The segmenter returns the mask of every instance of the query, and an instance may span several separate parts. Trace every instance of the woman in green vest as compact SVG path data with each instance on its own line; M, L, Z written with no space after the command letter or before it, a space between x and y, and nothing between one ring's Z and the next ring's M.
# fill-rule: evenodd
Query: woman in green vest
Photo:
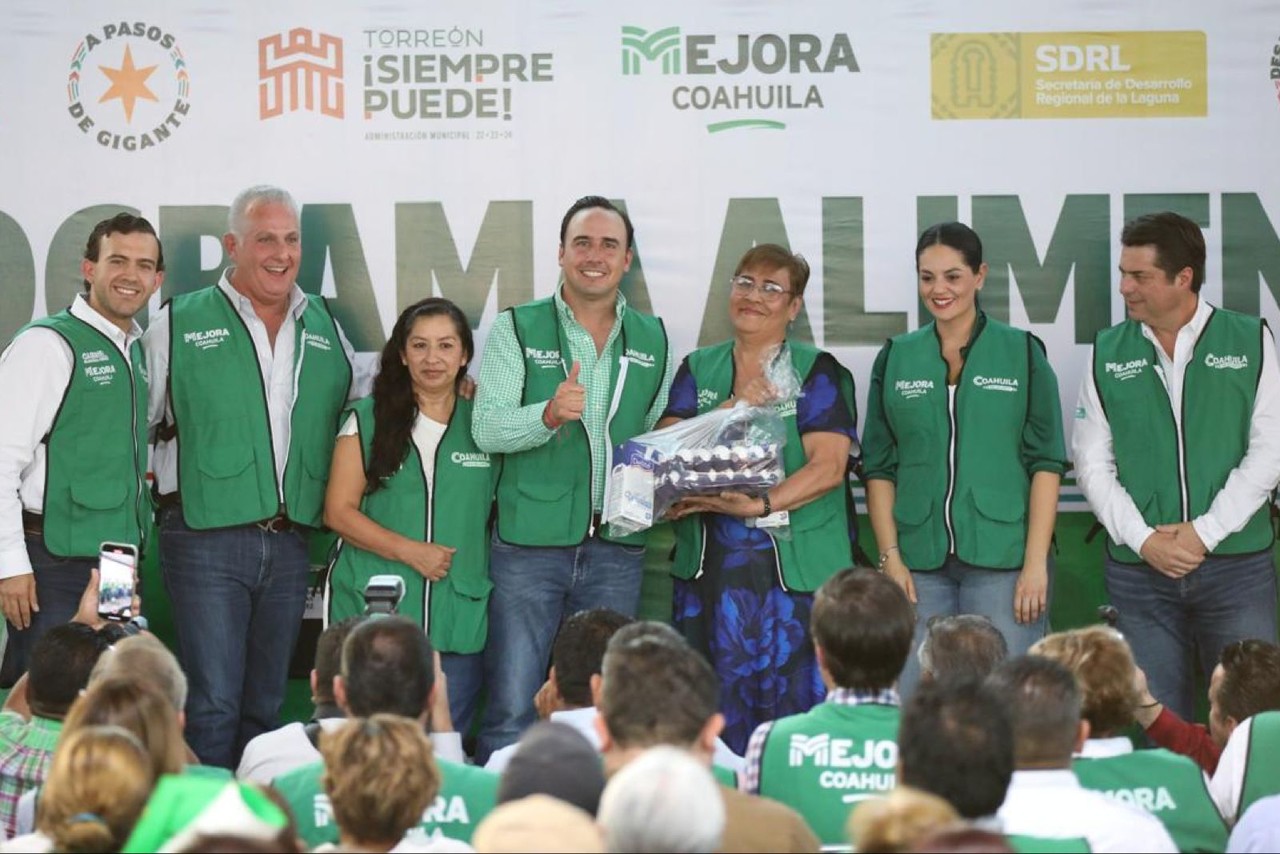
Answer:
M451 715L458 731L466 731L483 679L482 653L487 633L489 523L498 463L474 446L471 430L472 402L457 394L474 351L471 325L458 307L446 299L427 298L404 309L383 349L371 396L352 404L336 443L325 503L325 523L342 537L325 585L326 621L336 621L365 612L364 589L374 575L398 575L406 587L397 612L421 623L439 653L448 684Z
M709 659L722 682L721 705L726 721L723 740L740 755L758 724L807 710L825 696L807 627L814 592L831 574L852 565L856 523L847 476L851 449L857 438L853 378L831 355L787 336L789 328L801 310L810 269L804 259L780 246L764 243L745 253L732 278L729 308L734 338L690 353L675 376L660 427L744 400L754 405L774 404L788 431L783 449L785 480L761 495L732 492L683 500L673 507L677 538L674 567L674 623ZM799 400L779 402L764 373L769 359L788 359L803 383ZM785 513L790 538L772 535Z
M1044 633L1050 584L1048 557L1065 454L1057 381L1038 338L989 317L977 305L987 270L978 234L959 222L934 225L923 232L916 248L919 297L934 319L919 329L892 338L881 350L873 367L863 445L863 474L881 569L902 586L917 607L916 649L928 620L936 615L985 614L1005 636L1011 655L1021 654ZM919 679L919 662L911 655L899 686L908 693Z

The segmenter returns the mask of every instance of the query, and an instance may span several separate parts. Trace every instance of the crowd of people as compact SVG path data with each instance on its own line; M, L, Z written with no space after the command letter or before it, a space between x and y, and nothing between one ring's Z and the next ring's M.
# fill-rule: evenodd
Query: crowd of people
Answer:
M258 185L233 200L223 245L231 263L215 285L173 296L142 330L135 318L165 280L161 241L148 220L124 212L94 227L81 262L86 291L66 310L27 325L0 356L0 390L12 407L0 430L0 597L8 632L0 683L13 686L0 722L0 821L16 850L301 850L783 850L988 845L994 850L1224 850L1231 825L1250 840L1276 839L1280 780L1265 761L1280 749L1280 678L1272 496L1280 477L1280 371L1266 322L1201 300L1206 248L1198 225L1173 212L1141 215L1122 230L1119 272L1127 319L1097 335L1081 385L1070 445L1078 481L1108 538L1103 572L1119 624L1046 635L1053 581L1052 540L1061 478L1070 468L1055 373L1038 338L985 314L978 299L987 273L980 237L960 222L926 228L915 249L919 298L932 320L885 343L873 365L861 435L853 375L831 354L791 336L809 278L808 262L782 245L754 245L735 266L727 307L734 337L676 358L661 318L631 308L618 287L633 258L634 230L627 213L599 195L578 199L561 219L556 292L497 315L473 381L474 321L448 300L431 296L403 308L375 365L359 360L324 298L302 291L300 209L284 189ZM636 622L647 532L622 533L604 515L613 447L651 430L743 405L772 411L783 426L782 481L768 489L687 496L672 506L674 587L670 623ZM174 617L177 657L135 625L99 614L98 551L112 544L145 550L154 512L161 574ZM327 626L316 649L312 721L277 726L309 581L308 537L323 527L340 536L323 585ZM864 481L878 569L863 568L851 483ZM367 589L394 578L395 616L366 615ZM1197 676L1208 686L1209 727L1193 724ZM799 394L784 395L772 380L780 365L798 378Z

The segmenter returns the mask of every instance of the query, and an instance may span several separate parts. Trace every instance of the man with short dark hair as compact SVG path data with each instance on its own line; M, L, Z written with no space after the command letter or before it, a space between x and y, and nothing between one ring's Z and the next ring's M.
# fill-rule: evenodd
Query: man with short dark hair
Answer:
M983 680L1008 656L1007 642L1000 630L984 615L962 614L958 615L939 615L929 620L918 654L921 671L921 681L950 679L959 680Z
M1273 338L1263 319L1211 306L1200 298L1206 255L1204 237L1195 222L1172 212L1144 215L1126 224L1121 235L1120 288L1128 319L1098 333L1082 380L1072 441L1078 482L1108 537L1105 574L1108 596L1119 612L1119 624L1155 696L1187 720L1193 713L1193 677L1187 663L1194 650L1207 680L1220 650L1232 642L1249 637L1275 641L1277 634L1277 591L1269 497L1280 478L1280 375Z
M867 796L886 793L894 789L898 752L899 699L895 686L911 648L915 618L912 606L902 589L888 577L868 569L845 569L832 576L816 592L809 622L819 669L828 690L826 700L808 712L760 725L750 739L742 781L744 790L777 799L800 812L826 846L845 843L845 823L852 804Z
M1221 663L1215 673L1219 678L1216 692L1211 689L1210 732L1225 746L1210 785L1210 791L1222 815L1233 824L1253 803L1265 797L1280 793L1280 700L1280 646L1256 640L1246 640L1229 646L1223 651Z
M9 629L0 685L10 687L25 670L32 646L44 632L73 618L105 540L141 547L151 507L146 487L147 445L145 404L148 386L139 325L134 320L164 280L163 251L153 226L143 217L122 213L98 223L90 234L81 264L85 290L68 308L23 327L0 357L0 398L6 402L5 418L0 419L0 603Z

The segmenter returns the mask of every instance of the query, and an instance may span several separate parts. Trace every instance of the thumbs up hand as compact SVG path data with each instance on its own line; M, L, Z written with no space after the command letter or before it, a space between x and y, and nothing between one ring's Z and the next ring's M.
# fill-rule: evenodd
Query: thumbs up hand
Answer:
M567 422L581 420L586 401L586 390L578 381L580 370L580 362L574 361L565 380L560 383L553 398L548 402L543 414L544 424L551 429L555 429Z

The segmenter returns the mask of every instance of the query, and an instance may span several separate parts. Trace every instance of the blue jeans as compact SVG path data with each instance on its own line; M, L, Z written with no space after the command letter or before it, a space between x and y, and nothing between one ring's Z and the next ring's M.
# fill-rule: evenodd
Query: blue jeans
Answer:
M450 714L455 730L465 737L470 731L473 717L484 682L484 653L467 654L440 653L441 667L446 677Z
M489 636L484 660L489 699L477 747L476 763L485 764L491 752L514 742L536 718L532 700L547 676L551 647L562 620L582 610L604 607L634 617L638 607L645 548L620 545L593 538L575 547L522 547L505 543L494 535L491 542L490 576L493 584L489 602Z
M1014 616L1014 593L1019 575L1019 570L988 570L966 564L953 555L936 571L911 573L917 596L915 631L911 651L899 682L899 690L904 700L913 692L921 677L918 653L929 619L936 615L974 614L986 616L1005 637L1010 657L1024 654L1028 648L1046 633L1048 606L1037 621L1019 625ZM1051 565L1049 571L1051 595L1053 573Z
M1198 569L1178 579L1169 578L1145 564L1125 564L1106 558L1105 579L1109 599L1119 612L1119 628L1129 642L1138 665L1145 671L1151 694L1187 721L1195 714L1193 655L1207 683L1224 647L1238 640L1254 638L1276 643L1277 637L1277 578L1271 551L1246 555L1207 557Z
M200 532L187 527L180 507L164 508L160 520L160 555L163 580L171 602L179 655L189 686L185 736L202 763L234 769L245 744L254 737L278 726L278 716L284 699L290 661L304 611L309 572L306 534L298 529L276 533L265 531L253 524Z
M7 641L0 673L0 688L9 688L27 670L33 646L50 628L70 621L78 609L80 600L90 579L90 573L97 564L97 558L62 558L51 554L45 547L41 536L28 533L25 537L26 550L34 572L37 600L40 610L32 612L30 625L22 631L7 621Z

